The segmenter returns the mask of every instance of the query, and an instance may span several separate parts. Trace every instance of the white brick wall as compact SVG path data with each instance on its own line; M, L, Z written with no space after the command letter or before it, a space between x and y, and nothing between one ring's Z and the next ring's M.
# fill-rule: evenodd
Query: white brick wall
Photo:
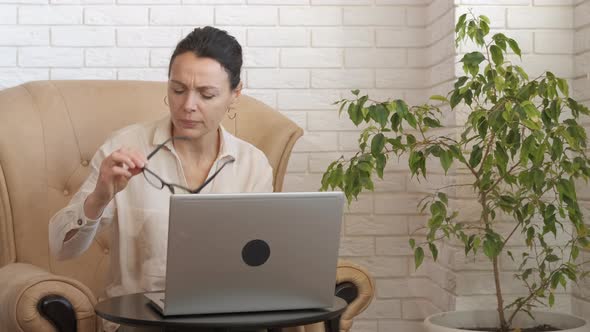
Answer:
M586 106L590 106L590 0L577 0L575 8L574 21L575 31L573 47L573 51L575 55L574 66L573 89L574 96L584 102ZM587 318L590 317L590 280L581 283L579 290L575 291L571 304L574 314ZM582 183L577 186L582 188L582 199L586 200L590 199L588 186ZM582 260L587 261L590 259L590 252L587 251L582 254ZM586 126L587 131L589 126Z
M360 88L374 99L404 98L413 103L423 102L430 94L446 92L455 74L455 53L453 31L455 17L471 8L478 14L489 15L494 31L507 33L518 40L524 53L525 67L536 73L548 68L574 81L573 91L586 102L590 101L590 11L590 0L568 1L546 0L0 0L0 89L33 80L52 79L121 79L166 80L169 57L177 41L197 26L214 25L230 32L243 46L245 92L278 109L305 129L306 133L294 148L285 182L285 191L314 191L319 187L321 175L330 161L355 149L359 131L344 117L338 118L332 103L341 98L351 98L350 89ZM488 293L455 285L457 280L468 278L474 273L462 275L461 271L479 267L485 272L484 262L469 261L451 249L442 253L439 265L427 261L422 269L414 271L412 256L407 244L410 233L426 221L416 213L416 202L427 189L449 180L436 163L428 163L434 174L430 183L416 183L407 173L407 157L388 162L385 181L376 181L375 193L365 193L347 209L343 224L340 255L365 267L376 277L377 293L374 302L355 322L353 332L423 331L420 321L429 313L484 303ZM580 314L590 312L590 300L576 296L574 306ZM467 196L457 196L457 201L468 207ZM458 53L470 51L471 46L459 48ZM456 289L470 295L456 297ZM447 122L459 121L451 116Z

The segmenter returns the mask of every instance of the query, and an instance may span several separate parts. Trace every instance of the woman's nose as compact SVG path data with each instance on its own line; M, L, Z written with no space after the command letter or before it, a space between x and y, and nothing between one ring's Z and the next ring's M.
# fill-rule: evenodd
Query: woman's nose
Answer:
M189 92L185 101L184 106L184 110L187 112L191 113L196 111L197 109L197 98L196 93L192 92Z

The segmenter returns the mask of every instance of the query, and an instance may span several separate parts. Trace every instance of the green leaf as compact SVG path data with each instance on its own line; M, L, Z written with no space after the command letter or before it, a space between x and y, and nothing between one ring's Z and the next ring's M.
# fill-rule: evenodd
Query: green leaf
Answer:
M394 113L391 117L390 121L391 123L391 128L394 132L398 132L400 130L401 120L401 119L398 113Z
M462 98L463 100L463 95L458 91L460 90L455 90L451 96L450 104L451 108L453 108L458 105L461 100Z
M414 252L414 256L415 264L416 269L421 265L424 259L424 252L422 248L423 247L417 247Z
M371 173L373 169L372 165L368 162L366 162L362 161L364 162L359 162L357 166L359 169L366 173Z
M490 23L491 25L490 20L487 16L483 15L479 15L479 17L482 21L487 23L489 25Z
M448 205L448 198L446 194L442 192L438 192L437 195L440 200L446 205Z
M522 123L530 129L533 130L541 130L541 124L540 117L541 119L541 114L537 108L531 102L527 100L520 104L520 107L524 110L526 117L522 119Z
M552 161L557 161L555 160L561 159L564 150L563 145L563 143L560 138L556 137L554 139L553 137L553 142L551 148L551 157Z
M482 62L486 59L485 58L484 55L480 52L472 52L464 55L464 56L460 62L463 62L465 65L470 66L477 66Z
M383 179L384 168L386 164L386 158L385 154L379 154L375 156L376 160L376 166L377 174L379 178Z
M395 111L399 114L401 118L405 119L407 114L409 113L408 106L403 100L398 100L400 99L396 100L395 101Z
M415 240L412 238L409 239L409 244L412 250L413 249L415 248Z
M579 252L579 247L577 246L573 246L572 249L571 253L573 260L576 260L578 258L580 251Z
M560 194L574 201L577 199L576 196L575 188L573 183L571 180L560 178L557 184L557 189Z
M561 78L557 78L557 84L559 89L566 97L569 96L569 91L568 84L566 80Z
M361 112L357 107L358 106L354 103L350 103L348 109L348 110L349 117L353 123L357 126L363 121L362 113Z
M386 138L385 137L382 133L379 133L374 136L373 137L371 143L371 154L374 156L381 154L386 142Z
M405 117L406 120L411 127L415 129L417 128L417 122L415 116L411 113L408 112Z
M533 154L536 146L536 142L534 136L531 135L526 138L525 139L522 145L520 156L520 160L523 165L526 165L529 159L530 159L530 155Z
M459 18L457 23L455 27L455 32L459 32L459 31L463 26L464 25L466 20L467 14L462 14Z
M462 76L458 78L454 85L454 88L457 89L458 89L463 86L468 79L468 77L466 76Z
M535 122L538 122L541 116L541 114L538 109L537 109L533 103L527 100L523 102L519 105L524 109L526 116L527 114L527 118Z
M561 274L560 272L556 272L552 275L551 280L551 289L556 289L560 280L561 276Z
M412 175L417 174L419 174L419 170L423 171L422 172L422 175L425 175L426 170L425 167L425 158L423 152L419 151L413 151L410 153L409 160L409 165Z
M559 259L556 255L552 254L546 256L546 260L549 262L554 262L559 261Z
M453 160L453 156L451 151L447 150L442 150L440 154L440 159L441 165L443 168L446 175L448 170L452 164Z
M549 295L548 299L548 303L550 307L553 307L555 302L555 298L553 293L552 291Z
M503 54L501 48L495 45L491 45L490 47L490 51L492 56L493 62L498 66L502 65L504 60Z
M539 122L535 122L529 119L523 119L522 122L525 126L531 130L536 131L540 130L541 129L541 125Z
M501 48L504 52L506 49L506 39L507 39L505 35L501 33L498 33L494 35L493 34L492 38L497 46Z
M507 41L510 47L516 55L517 54L520 58L521 56L521 51L517 42L513 39L508 38Z
M490 31L489 22L482 21L481 23L480 21L481 32L483 35L480 40L480 43L483 39L483 36L487 35L489 32Z
M524 71L522 67L518 66L514 66L514 67L522 78L525 80L528 80L528 74Z
M433 256L434 261L436 261L438 256L438 250L435 244L433 243L429 243L429 248Z
M358 95L360 92L360 90L356 89L354 90L352 90L351 93L356 96L358 96Z
M470 155L469 165L472 167L476 167L481 161L482 157L482 153L483 153L482 149L479 145L475 145Z
M341 115L342 111L346 104L346 102L341 102L339 108L338 112L339 116ZM338 103L337 101L336 103Z
M443 96L439 95L434 95L430 97L431 100L435 100L448 103L449 102L447 98Z
M483 245L484 254L488 257L491 258L493 258L497 256L496 252L500 249L496 248L496 243L493 241L486 239L485 238Z
M380 124L381 128L385 128L386 124L387 126L387 121L389 113L386 107L382 104L377 104L374 111L370 115L372 119L376 122Z
M499 91L504 90L505 84L505 79L501 76L496 76L494 79L495 88Z
M441 221L446 217L447 211L445 206L442 202L438 201L436 201L430 205L430 210L433 217L440 217Z
M366 116L370 115L375 112L376 106L374 105L372 105L367 108L368 107L363 107L361 108L361 112L362 116L365 121L368 121L368 117Z
M425 117L423 120L424 124L431 128L437 128L442 127L439 120L438 119L434 119L429 117Z

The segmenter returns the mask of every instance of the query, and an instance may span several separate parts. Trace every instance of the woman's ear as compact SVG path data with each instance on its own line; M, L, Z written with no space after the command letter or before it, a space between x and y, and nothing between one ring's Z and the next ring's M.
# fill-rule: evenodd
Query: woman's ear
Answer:
M231 103L234 103L239 96L240 96L242 91L243 85L242 81L240 81L236 88L232 91L232 99Z

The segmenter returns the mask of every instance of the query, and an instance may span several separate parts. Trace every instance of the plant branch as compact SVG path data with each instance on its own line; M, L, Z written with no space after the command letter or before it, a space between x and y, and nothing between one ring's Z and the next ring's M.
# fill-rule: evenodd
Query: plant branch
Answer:
M510 175L513 170L520 164L520 161L515 164L507 171L505 175L500 177L497 181L493 183L491 187L485 191L485 194L487 194L491 192L501 181L505 179L507 175Z
M517 223L513 230L511 232L508 236L504 241L502 244L501 249L502 250L516 231L517 229L521 227L520 223Z
M490 139L487 145L487 147L481 162L480 168L478 172L478 174L482 172L485 162L486 159L490 152L492 144L495 138L495 134L496 133L492 132Z
M544 289L547 287L548 283L551 278L549 277L535 290L530 292L529 296L528 296L521 302L517 305L517 307L511 315L508 320L508 322L509 326L512 322L517 313L521 310L524 305L531 301L531 299L535 298L537 296L536 294L538 290Z

